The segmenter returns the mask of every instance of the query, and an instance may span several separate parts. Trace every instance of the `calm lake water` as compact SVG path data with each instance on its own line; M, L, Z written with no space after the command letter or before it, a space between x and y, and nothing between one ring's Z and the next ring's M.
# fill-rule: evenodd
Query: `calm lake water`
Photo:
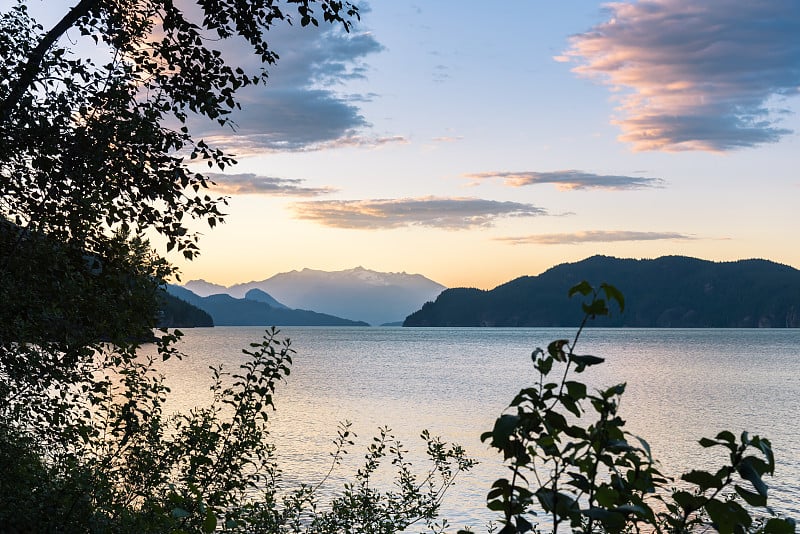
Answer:
M468 525L480 531L497 515L485 509L485 496L492 482L506 473L497 456L478 440L521 388L533 383L535 376L530 357L532 349L575 334L571 329L369 328L288 328L281 331L297 352L289 381L279 386L271 431L287 482L317 483L327 470L338 421L349 420L359 437L346 462L326 484L334 492L355 470L378 426L387 425L409 450L409 456L420 472L425 465L419 432L424 429L464 446L482 464L458 479L444 501L441 513L455 529ZM710 469L709 463L723 462L722 450L703 450L696 441L726 428L737 434L744 430L770 438L777 458L776 476L766 479L774 508L800 520L800 330L612 329L586 329L575 352L606 357L606 364L587 370L581 378L597 388L628 382L621 409L629 431L647 439L666 474L677 475L692 468ZM164 362L164 372L174 393L169 409L182 410L208 402L209 365L221 364L234 371L243 359L241 348L261 338L263 329L244 326L186 330L181 346L188 358Z

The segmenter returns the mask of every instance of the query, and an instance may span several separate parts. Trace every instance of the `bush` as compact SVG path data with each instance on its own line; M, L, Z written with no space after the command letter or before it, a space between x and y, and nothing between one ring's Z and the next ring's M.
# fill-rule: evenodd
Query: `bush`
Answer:
M212 369L212 405L169 417L161 412L168 392L154 366L155 360L114 348L95 355L95 368L69 387L84 395L66 396L52 427L28 424L18 409L17 417L3 418L0 436L0 522L5 532L214 532L396 532L418 522L436 531L446 527L435 523L442 496L458 474L474 465L459 446L447 444L423 431L431 467L417 476L405 458L405 448L384 428L368 448L363 466L327 506L320 502L319 491L325 481L296 488L284 488L268 437L268 424L276 385L289 374L293 351L288 340L280 340L274 328L243 352L248 360L231 376L220 367ZM348 423L340 425L328 475L355 441ZM373 474L384 461L395 468L395 488L383 491L374 484ZM176 355L173 344L181 335L179 331L160 338L159 347L163 359Z
M767 486L761 477L774 472L775 463L769 440L744 433L737 439L731 432L721 432L714 439L702 438L700 446L717 448L724 452L721 466L710 470L693 470L680 476L679 482L665 476L659 470L646 441L623 430L625 422L618 413L624 382L590 394L585 384L570 375L603 363L603 358L575 353L582 330L589 319L610 314L608 303L614 300L622 312L625 304L622 294L611 285L602 284L598 290L585 281L570 289L569 296L579 294L590 299L583 304L584 319L573 340L561 339L549 344L547 350L536 349L531 356L540 381L518 392L509 408L481 438L502 454L511 472L510 478L496 479L487 497L488 508L502 513L500 534L548 530L556 531L564 523L575 532L691 532L710 529L723 533L761 532L771 534L790 534L795 532L795 520L776 516L767 503ZM558 370L557 381L545 381ZM537 522L537 511L543 514L541 523Z

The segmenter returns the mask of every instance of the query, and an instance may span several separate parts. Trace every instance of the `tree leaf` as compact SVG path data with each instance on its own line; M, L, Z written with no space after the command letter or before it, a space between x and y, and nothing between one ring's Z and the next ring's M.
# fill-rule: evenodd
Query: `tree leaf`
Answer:
M190 513L186 510L180 507L176 507L172 509L171 513L172 517L179 519L181 519L190 516Z
M767 495L767 485L763 482L759 473L753 466L748 457L743 459L738 468L738 473L745 479L751 482L758 493L760 495L766 499Z
M720 488L724 483L724 481L718 477L706 471L694 470L684 474L680 477L685 481L699 486L701 492L711 488Z
M745 489L738 485L734 485L736 491L749 505L759 507L763 507L767 505L767 498L757 493L754 493L750 491Z
M588 366L597 365L602 363L606 360L603 358L591 355L575 355L570 355L570 360L580 365Z
M585 279L578 284L570 288L568 292L568 295L570 298L576 294L580 294L584 296L588 295L593 292L593 288Z
M217 520L216 516L211 508L208 508L204 520L202 524L202 528L204 533L209 534L213 533L216 529L217 525Z
M796 525L794 520L790 518L770 518L767 522L764 528L764 534L795 534Z
M705 503L704 507L720 534L732 534L736 532L746 531L752 523L752 519L748 512L740 505L734 501L727 501L723 502L716 499L712 499Z
M620 312L624 312L625 304L625 300L623 294L614 286L606 283L602 283L600 287L604 292L608 300L614 300L618 305L620 309Z

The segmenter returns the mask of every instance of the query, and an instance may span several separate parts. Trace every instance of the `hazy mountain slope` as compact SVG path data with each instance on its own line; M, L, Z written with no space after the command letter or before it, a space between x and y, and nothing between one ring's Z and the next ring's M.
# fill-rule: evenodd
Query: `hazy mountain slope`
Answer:
M717 263L688 257L671 256L650 260L637 260L595 256L580 262L556 266L538 276L517 278L490 291L458 288L445 291L432 303L427 304L406 319L404 326L576 326L582 318L577 296L570 301L566 296L569 288L585 279L596 285L606 281L615 285L625 294L626 312L595 322L597 326L662 327L800 327L800 270L764 260L747 260Z
M401 321L425 302L434 299L445 287L419 274L393 273L382 273L358 267L353 269L332 272L309 269L278 274L265 280L239 284L214 292L223 292L238 298L244 297L249 290L257 289L264 291L282 303L292 308L308 309L350 319L366 321L373 325ZM187 282L186 287L210 290L216 286L203 281Z
M259 289L255 288L248 291L247 292L244 297L245 299L255 301L262 302L268 304L270 307L280 309L290 309L289 307L276 300L272 296L265 292Z
M279 307L274 307L263 301L244 299L238 299L226 294L218 294L202 297L182 287L169 284L166 289L169 293L207 312L213 319L214 324L218 326L367 326L365 322L353 321L326 314L305 310L291 309L278 303ZM261 294L255 293L257 297L265 298Z
M183 284L183 287L191 291L195 294L201 297L209 296L215 294L227 293L227 287L217 284L210 283L201 279L197 280L191 280ZM242 297L243 295L238 296Z

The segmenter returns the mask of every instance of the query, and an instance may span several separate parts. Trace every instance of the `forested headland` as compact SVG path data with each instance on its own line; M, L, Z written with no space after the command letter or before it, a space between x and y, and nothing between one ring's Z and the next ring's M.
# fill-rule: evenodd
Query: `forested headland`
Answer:
M800 270L765 260L744 260L732 262L715 262L680 256L668 256L650 260L620 259L604 256L594 256L579 262L558 265L537 276L524 276L487 291L468 288L445 289L434 302L428 303L406 319L403 326L524 327L578 326L582 318L580 311L562 298L568 289L583 280L603 281L613 280L629 302L624 312L613 316L596 318L595 326L620 327L723 328L800 328Z

